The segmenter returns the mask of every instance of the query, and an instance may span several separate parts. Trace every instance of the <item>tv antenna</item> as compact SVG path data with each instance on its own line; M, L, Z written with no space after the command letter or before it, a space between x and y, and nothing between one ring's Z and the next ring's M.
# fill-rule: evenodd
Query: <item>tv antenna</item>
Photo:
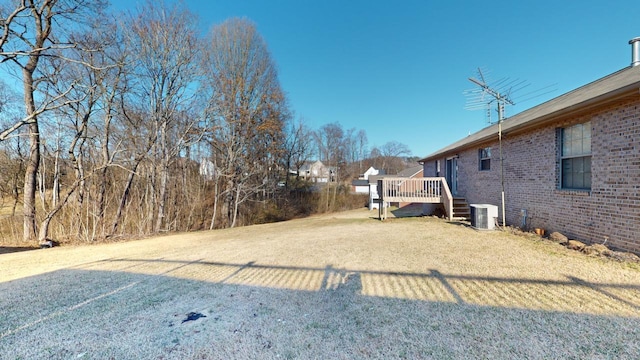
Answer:
M502 123L505 118L505 105L516 105L511 96L526 89L529 85L526 81L520 80L511 80L508 78L503 78L494 83L489 85L481 68L477 68L477 78L468 78L468 80L480 87L463 92L469 99L464 109L471 110L485 109L488 123L492 124L491 117L491 109L494 103L497 109L498 117L498 127L499 149L501 187L502 223L503 229L506 225L505 219L504 162L502 146ZM521 101L529 100L556 90L551 88L556 84L521 95L527 98Z
M540 89L526 92L531 84L523 80L517 79L502 78L494 82L488 80L490 72L481 68L477 68L477 77L468 79L479 87L477 88L466 90L462 93L467 97L467 102L464 108L467 110L484 110L488 124L493 124L502 120L506 117L506 105L515 105L514 98L517 98L520 103L542 96L555 91L556 84L549 85ZM496 111L498 115L497 121L493 121L492 112L492 108L496 103Z
M469 98L464 109L471 110L483 109L486 113L488 123L493 123L491 108L495 102L498 115L498 122L504 120L505 114L505 105L516 105L512 98L512 94L520 91L529 86L525 81L519 80L511 80L507 78L503 78L490 85L485 77L482 68L477 68L477 78L469 78L470 81L479 86L479 88L468 90L463 93Z
M519 82L513 83L506 80L501 80L500 84L507 82L506 88L508 88L505 95L505 87L501 88L495 88L488 85L480 68L478 68L478 74L480 79L469 78L469 80L480 87L480 91L481 99L486 101L486 107L490 123L491 105L494 101L497 107L498 117L499 154L501 173L501 196L502 222L503 230L506 225L505 218L504 163L502 147L502 123L504 119L504 114L505 104L515 105L510 96L514 86L523 87L523 82ZM488 95L489 101L484 100Z

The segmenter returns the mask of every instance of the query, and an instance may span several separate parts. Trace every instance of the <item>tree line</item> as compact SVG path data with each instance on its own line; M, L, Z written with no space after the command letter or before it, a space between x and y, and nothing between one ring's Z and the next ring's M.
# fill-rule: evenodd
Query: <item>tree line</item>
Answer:
M194 15L179 4L169 6L150 1L137 11L113 14L103 0L19 0L0 5L0 64L5 80L0 89L0 211L2 238L19 237L27 243L50 238L92 241L113 237L235 226L255 222L257 214L290 202L300 201L300 183L289 175L312 157L342 168L343 180L349 180L372 158L388 167L391 160L410 154L406 146L394 141L369 151L365 130L343 129L339 123L330 123L314 131L301 120L295 120L279 81L276 66L265 41L251 21L235 17L213 27L205 36L199 33ZM22 222L21 232L15 224Z

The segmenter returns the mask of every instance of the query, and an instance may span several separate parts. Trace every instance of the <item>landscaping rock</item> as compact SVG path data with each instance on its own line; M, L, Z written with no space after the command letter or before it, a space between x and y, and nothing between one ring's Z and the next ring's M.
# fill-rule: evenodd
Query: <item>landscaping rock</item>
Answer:
M568 240L567 244L567 248L580 251L584 249L585 248L585 244L579 241L575 240Z
M568 242L568 238L564 235L559 232L553 232L549 235L549 239L553 241L558 243L563 244Z
M59 246L59 242L51 239L46 238L48 239L46 239L40 243L40 248L43 249L47 248L51 248L55 246Z
M590 255L600 255L607 256L611 255L611 250L606 246L602 244L592 244L594 245L587 246L582 250L585 254Z
M640 257L632 253L626 252L611 252L610 257L620 261L636 262L640 262Z

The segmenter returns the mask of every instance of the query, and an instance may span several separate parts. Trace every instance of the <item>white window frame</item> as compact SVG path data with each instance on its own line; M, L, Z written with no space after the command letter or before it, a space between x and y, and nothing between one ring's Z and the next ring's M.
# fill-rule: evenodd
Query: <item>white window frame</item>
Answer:
M591 190L592 185L591 182L592 177L591 166L591 129L591 121L585 122L562 128L560 132L560 171L559 184L561 189L574 190ZM577 175L582 176L582 179L567 179L565 171L566 166L572 167L579 166L582 168L571 171L572 175Z
M478 166L478 170L481 171L490 171L491 169L491 147L487 147L479 149L478 154L479 161ZM488 164L487 168L483 168L483 163L484 163Z

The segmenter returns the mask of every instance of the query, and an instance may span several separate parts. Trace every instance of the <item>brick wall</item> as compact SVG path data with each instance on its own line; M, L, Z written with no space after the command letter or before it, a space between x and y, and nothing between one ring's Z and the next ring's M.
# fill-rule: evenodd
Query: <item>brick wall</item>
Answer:
M433 161L428 161L424 163L423 164L423 176L426 177L435 177L436 175L435 160L431 160Z
M608 239L606 244L614 248L640 253L640 98L635 98L599 109L587 114L559 119L553 124L515 135L506 134L503 138L506 214L507 225L523 226L522 209L527 211L526 228L542 227L548 232L559 231L572 238L589 243L602 243ZM487 203L501 206L499 144L497 140L458 152L458 194L465 197L469 203ZM558 189L560 164L558 158L557 129L591 120L592 132L592 191L572 191ZM488 146L492 148L491 170L479 171L478 149ZM425 176L434 176L435 160L424 163ZM445 156L441 160L441 171L445 170Z

